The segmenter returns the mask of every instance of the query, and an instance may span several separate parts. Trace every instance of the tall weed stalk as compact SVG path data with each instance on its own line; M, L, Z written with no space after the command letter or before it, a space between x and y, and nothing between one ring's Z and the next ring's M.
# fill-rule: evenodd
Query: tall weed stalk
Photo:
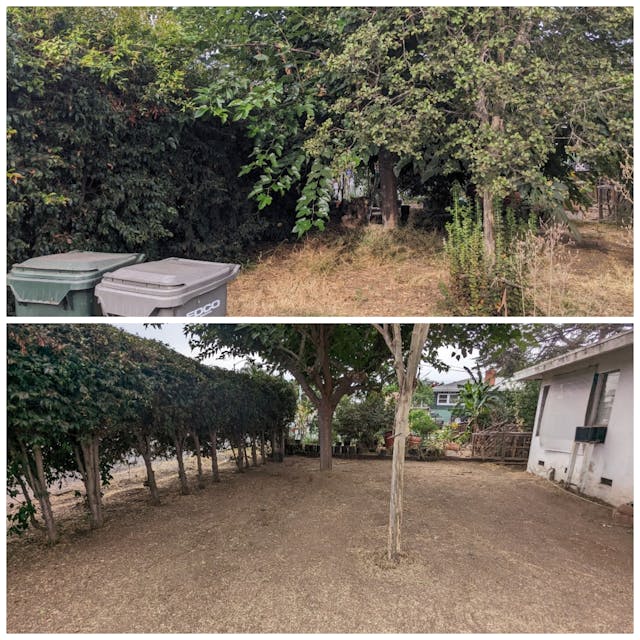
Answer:
M495 202L495 256L488 256L483 242L482 211L479 202L473 206L463 197L460 188L453 188L453 205L449 210L453 219L446 226L445 254L449 265L450 285L444 292L454 312L467 315L551 315L562 307L562 299L566 291L566 250L562 242L567 230L563 225L543 225L539 230L534 216L526 221L518 220L510 207L503 211L499 203Z

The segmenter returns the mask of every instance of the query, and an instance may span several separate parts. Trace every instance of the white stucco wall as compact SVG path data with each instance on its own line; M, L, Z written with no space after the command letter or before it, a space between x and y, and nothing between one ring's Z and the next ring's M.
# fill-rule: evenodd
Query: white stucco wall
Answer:
M580 446L571 480L572 483L581 482L580 488L585 494L596 497L616 506L633 500L633 379L632 346L622 350L600 355L595 359L577 362L573 366L571 371L550 372L541 380L541 389L528 463L528 471L547 478L553 473L555 481L566 480L570 464L575 428L584 425L593 374L620 369L620 377L610 417L605 443L586 446L587 455L583 455L584 446ZM540 423L540 433L536 434L541 407L542 391L545 385L551 385ZM601 483L602 477L612 480L612 487Z

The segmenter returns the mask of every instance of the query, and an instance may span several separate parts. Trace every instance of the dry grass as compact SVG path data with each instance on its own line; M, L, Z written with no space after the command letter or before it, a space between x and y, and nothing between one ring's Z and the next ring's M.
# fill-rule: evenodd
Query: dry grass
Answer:
M633 251L632 234L628 228L620 228L612 225L593 223L582 223L578 225L583 237L581 245L572 251L572 264L567 273L566 293L565 300L553 310L555 315L598 316L633 316Z
M157 465L163 506L150 507L140 470L120 473L105 493L105 527L92 531L78 521L84 512L78 500L54 499L54 509L63 533L61 543L50 549L32 535L7 544L7 630L11 633L567 633L632 633L633 624L633 529L612 525L610 508L580 499L531 474L490 464L454 461L406 463L402 562L392 566L384 560L391 460L334 460L332 472L319 472L317 459L289 458L238 474L227 465L220 481L182 497L176 478L175 462ZM188 479L196 484L191 464Z
M335 229L295 242L282 244L267 252L243 271L237 280L230 284L228 310L229 316L444 316L454 314L441 292L441 284L447 285L448 275L441 235L403 228L389 234L376 225L363 229ZM580 245L558 246L550 279L543 266L536 285L544 297L541 313L556 316L633 316L633 257L632 234L629 229L591 222L577 223L584 238Z
M234 316L315 316L440 315L448 313L437 285L447 278L442 249L442 238L436 234L415 232L403 228L389 234L376 225L365 229L333 230L307 238L299 243L279 245L248 268L230 285L228 314Z

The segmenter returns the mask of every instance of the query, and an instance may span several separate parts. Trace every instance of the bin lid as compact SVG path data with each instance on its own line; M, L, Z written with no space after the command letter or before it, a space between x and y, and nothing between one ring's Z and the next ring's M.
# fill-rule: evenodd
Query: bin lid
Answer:
M131 311L124 315L139 316L148 316L148 308L168 308L179 307L194 297L214 291L229 281L235 278L240 268L238 264L203 261L173 257L162 260L124 267L106 275L96 289L96 294L105 313L110 313L110 305L118 299L122 302L124 294L130 302Z
M143 254L129 253L112 253L85 251L72 251L64 253L40 256L29 259L12 267L12 272L41 271L54 272L63 272L61 277L75 276L83 273L104 272L139 261Z
M93 289L105 273L126 265L134 264L145 259L145 255L137 253L113 253L82 251L72 251L64 253L39 256L14 265L7 277L7 282L12 289L16 299L22 302L44 302L50 304L59 304L70 290Z
M151 288L166 289L186 288L190 289L204 285L214 287L225 282L233 277L238 272L238 265L226 263L220 263L179 258L168 258L163 260L124 267L110 274L109 279L112 283L117 280L121 284L144 284Z

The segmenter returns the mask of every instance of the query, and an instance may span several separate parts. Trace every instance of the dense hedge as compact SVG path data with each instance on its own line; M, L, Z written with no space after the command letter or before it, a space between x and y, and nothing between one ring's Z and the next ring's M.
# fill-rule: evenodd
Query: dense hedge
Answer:
M218 481L217 450L231 445L239 471L249 464L246 448L250 446L253 465L258 466L258 446L265 463L267 442L271 444L272 458L281 460L285 429L294 416L297 398L292 384L261 372L237 372L207 367L155 341L142 339L109 325L23 324L9 327L7 350L7 485L10 496L16 500L18 509L8 516L12 532L19 533L29 526L37 512L44 522L50 542L58 538L49 496L50 487L65 478L82 478L92 527L103 526L102 486L108 483L113 466L133 456L144 459L151 502L161 502L152 466L154 458L176 457L182 494L191 492L183 461L186 452L196 455L198 487L205 484L202 457L211 458L213 481Z
M8 266L32 256L74 249L113 251L144 251L151 259L173 255L204 259L236 259L263 234L288 233L292 225L257 213L255 203L246 198L256 177L237 177L252 147L239 125L212 120L195 121L188 103L193 87L201 83L208 70L188 67L194 52L185 45L167 62L168 45L158 25L152 33L134 9L114 13L68 8L16 8L9 10L7 26L7 57Z

